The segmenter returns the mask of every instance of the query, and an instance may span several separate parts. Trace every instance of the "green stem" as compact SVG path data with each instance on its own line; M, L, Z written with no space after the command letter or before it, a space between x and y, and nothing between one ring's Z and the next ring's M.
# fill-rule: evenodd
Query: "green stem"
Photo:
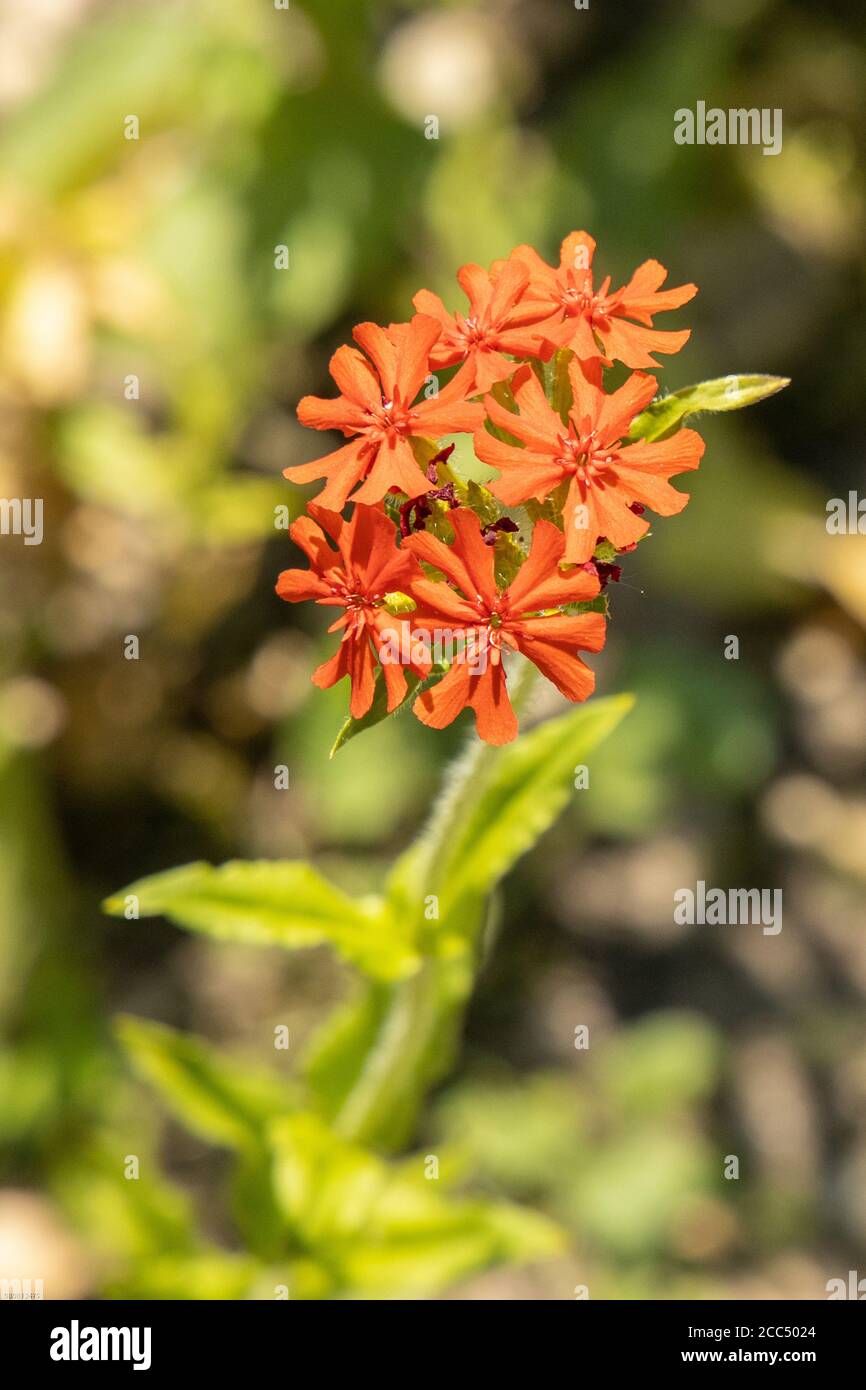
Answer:
M414 976L394 987L375 1044L360 1075L335 1120L335 1128L347 1137L389 1148L398 1146L408 1138L416 1109L427 1087L441 1075L451 1060L466 1003L471 994L477 970L476 954L469 950L460 956L443 958L431 953ZM448 846L456 827L468 817L501 750L474 737L452 771L422 839L419 875L427 891L433 891L448 867ZM517 712L524 708L538 672L522 657L511 681L510 697Z
M334 1120L334 1128L345 1137L386 1149L398 1147L408 1137L420 1091L432 1074L429 1064L431 1049L441 1028L444 995L441 962L429 958L414 975L394 989L376 1040L359 1077Z
M501 751L500 747L486 743L474 736L446 775L447 780L421 839L424 851L423 878L432 885L434 876L441 877L448 860L448 847L456 829L468 816L481 795L487 773L494 765ZM509 687L509 698L518 716L525 709L538 674L537 668L521 656L516 658Z
M569 350L559 349L554 356L551 377L551 403L554 409L565 422L572 401L571 386L568 369L574 354Z

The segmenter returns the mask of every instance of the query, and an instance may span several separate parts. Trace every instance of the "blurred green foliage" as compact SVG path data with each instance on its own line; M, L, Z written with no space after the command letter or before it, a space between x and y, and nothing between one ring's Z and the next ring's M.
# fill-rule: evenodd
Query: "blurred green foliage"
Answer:
M426 829L392 867L383 895L356 902L332 888L308 863L275 861L192 864L135 883L106 901L106 910L128 920L158 914L219 939L292 950L326 942L368 980L348 1010L338 1010L314 1039L305 1068L306 1088L289 1090L267 1075L249 1075L185 1035L133 1018L121 1022L120 1038L137 1069L171 1106L181 1124L208 1141L235 1149L241 1155L232 1213L246 1250L260 1260L283 1258L286 1282L274 1285L289 1298L412 1296L436 1292L479 1268L556 1253L564 1242L553 1223L509 1205L449 1200L423 1184L440 1181L439 1155L390 1168L356 1139L388 1154L408 1143L428 1087L448 1073L489 915L488 894L558 815L567 798L572 764L590 753L631 707L627 696L579 707L525 734L504 751L473 741L452 775ZM253 1263L245 1291L252 1296L266 1287L268 1268ZM527 662L511 687L514 699L533 672ZM288 1029L277 1030L274 1046L289 1047ZM133 1269L126 1285L141 1291L141 1274ZM194 1287L179 1281L175 1297L188 1296ZM122 1180L138 1181L137 1164Z

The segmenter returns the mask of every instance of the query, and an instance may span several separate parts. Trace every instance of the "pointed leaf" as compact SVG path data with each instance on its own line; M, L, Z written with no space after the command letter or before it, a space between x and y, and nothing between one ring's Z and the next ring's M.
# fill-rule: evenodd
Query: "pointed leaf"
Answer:
M124 916L129 898L137 899L141 916L165 915L182 926L214 937L249 944L297 949L327 943L366 973L381 979L395 979L414 971L419 959L399 925L385 921L377 902L356 902L326 881L311 865L301 861L232 861L217 868L200 861L138 881L105 901L105 910L115 915Z
M633 422L629 436L631 440L645 439L651 441L665 438L677 431L689 415L704 412L714 413L737 410L756 403L775 394L789 384L789 378L767 375L753 374L749 375L734 375L706 381L680 390L653 401Z
M279 1122L273 1129L275 1190L290 1229L332 1272L337 1291L364 1297L421 1295L437 1292L476 1271L503 1262L549 1257L563 1248L562 1234L543 1216L505 1203L452 1197L425 1179L422 1157L391 1166L365 1149L339 1138L314 1116L300 1115Z
M435 869L440 895L440 912L446 917L449 906L468 894L472 898L490 891L554 821L572 794L574 769L598 743L612 731L633 705L633 696L625 695L594 701L537 727L504 748L491 767L477 796L472 798L468 813L454 825L444 854Z
M429 677L422 679L410 669L404 668L407 690L406 696L390 713L387 708L388 694L382 669L377 673L372 704L367 714L359 718L348 717L341 728L330 750L331 759L348 742L359 734L403 710L417 695L437 682L445 672L445 666L435 663Z
M251 1296L250 1291L261 1269L255 1260L244 1255L227 1252L214 1246L201 1253L186 1255L160 1253L131 1265L126 1273L118 1278L109 1277L107 1296L123 1299L150 1301L164 1300L173 1302L187 1300L236 1302Z
M332 1121L357 1083L368 1061L374 1054L380 1032L384 1025L392 998L392 990L379 984L366 984L361 993L332 1014L315 1034L305 1053L303 1061L304 1072L316 1100L317 1107L328 1120Z
M154 1086L184 1126L206 1140L233 1148L249 1146L261 1138L263 1127L279 1115L295 1109L295 1091L268 1073L250 1070L235 1061L221 1057L204 1042L152 1021L122 1015L116 1022L116 1034L137 1073Z

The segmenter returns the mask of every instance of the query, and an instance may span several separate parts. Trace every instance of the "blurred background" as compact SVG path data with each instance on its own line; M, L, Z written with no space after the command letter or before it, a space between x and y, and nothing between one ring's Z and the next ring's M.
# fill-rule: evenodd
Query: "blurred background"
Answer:
M475 1186L547 1211L570 1231L571 1251L553 1263L486 1275L454 1289L454 1298L571 1298L577 1283L610 1298L824 1298L827 1279L866 1269L866 659L866 539L826 534L826 500L864 489L864 20L839 0L676 0L575 8L568 0L413 3L409 0L177 0L5 0L0 9L0 496L45 499L45 542L0 537L0 1273L42 1273L53 1297L134 1293L147 1261L174 1249L187 1203L211 1238L230 1250L238 1243L221 1195L222 1155L183 1134L127 1070L110 1037L111 1017L125 1009L201 1034L237 1056L271 1056L275 1023L300 1043L346 993L346 978L325 950L293 957L196 941L160 921L116 922L100 916L100 898L137 877L197 858L309 856L350 889L372 887L423 817L463 727L435 737L409 717L388 722L327 761L346 692L314 693L309 673L330 646L318 610L281 605L272 586L294 551L274 525L274 506L303 504L280 470L322 452L292 415L301 393L330 391L326 360L359 319L406 319L413 290L425 285L462 309L453 272L530 240L550 259L568 230L589 227L616 286L648 255L701 286L698 300L659 327L692 326L692 341L660 374L667 389L740 370L787 374L794 384L758 409L701 422L708 450L684 515L658 523L612 587L609 647L595 663L602 691L636 690L637 709L593 761L591 785L509 881L500 933L472 1006L460 1067L426 1107L419 1142L461 1152ZM783 108L784 152L674 144L674 110L696 104ZM703 878L709 885L783 888L784 928L674 926L672 893ZM117 1153L158 1156L166 1182L123 1183ZM275 793L273 765L285 762L292 786ZM140 660L122 659L126 635L140 637ZM740 1179L724 1180L724 1155L740 1157ZM739 636L740 660L724 659L727 636ZM578 1026L590 1027L590 1050L574 1049Z

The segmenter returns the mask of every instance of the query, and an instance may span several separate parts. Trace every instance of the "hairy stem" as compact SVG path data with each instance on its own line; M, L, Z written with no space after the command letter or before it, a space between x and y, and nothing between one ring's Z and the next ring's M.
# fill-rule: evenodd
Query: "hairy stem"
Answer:
M431 953L414 976L394 987L383 1022L363 1070L335 1120L335 1128L348 1137L389 1148L405 1142L424 1090L444 1073L452 1057L462 1016L476 978L477 960L470 951L456 958L443 958ZM432 892L448 870L448 844L456 829L469 815L501 750L474 736L461 757L456 761L420 842L419 874L425 893ZM522 657L513 672L509 695L518 713L525 706L538 672Z

